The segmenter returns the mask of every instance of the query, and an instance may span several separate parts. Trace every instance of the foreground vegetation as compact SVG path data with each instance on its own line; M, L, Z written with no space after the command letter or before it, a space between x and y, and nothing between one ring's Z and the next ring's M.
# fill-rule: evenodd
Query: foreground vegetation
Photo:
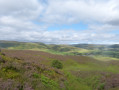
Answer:
M93 57L81 56L63 55L59 55L47 53L42 51L20 50L14 50L2 49L0 53L0 89L5 90L119 90L119 62L118 60L102 61L97 60L92 58Z

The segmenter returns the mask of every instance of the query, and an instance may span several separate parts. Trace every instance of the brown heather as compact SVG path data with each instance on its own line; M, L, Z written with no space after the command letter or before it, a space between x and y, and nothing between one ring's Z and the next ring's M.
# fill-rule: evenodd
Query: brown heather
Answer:
M40 51L24 50L11 50L3 49L1 54L0 57L0 89L5 90L79 90L76 88L80 88L78 86L82 85L82 84L87 86L85 88L82 86L83 89L80 90L119 90L119 74L118 70L119 66L119 61L110 61L106 62L98 61L90 57L82 56L61 55L56 55ZM54 60L60 60L65 65L63 70L59 70L55 68L51 67L51 62ZM65 74L68 70L72 75L68 74ZM74 69L78 64L79 69ZM68 86L66 86L66 81L68 81ZM74 60L73 61L69 63L70 60ZM73 84L74 82L74 86L72 87L71 87ZM73 64L74 66L72 70L72 68ZM78 83L76 82L77 80L78 82ZM53 87L55 88L50 88ZM58 86L57 84L58 82Z

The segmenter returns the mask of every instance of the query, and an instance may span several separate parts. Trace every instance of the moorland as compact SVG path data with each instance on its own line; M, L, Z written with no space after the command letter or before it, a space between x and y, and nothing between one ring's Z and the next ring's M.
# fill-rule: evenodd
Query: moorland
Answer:
M82 44L64 45L46 44L37 42L31 43L26 42L6 41L0 41L0 89L5 90L119 90L119 45L117 44L112 45L92 44Z

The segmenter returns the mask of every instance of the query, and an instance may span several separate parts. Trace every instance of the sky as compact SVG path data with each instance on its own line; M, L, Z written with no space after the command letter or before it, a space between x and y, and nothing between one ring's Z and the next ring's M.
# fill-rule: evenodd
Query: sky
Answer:
M31 42L39 42L57 44L75 44L79 43L98 44L119 44L119 0L0 0L0 40L18 41Z

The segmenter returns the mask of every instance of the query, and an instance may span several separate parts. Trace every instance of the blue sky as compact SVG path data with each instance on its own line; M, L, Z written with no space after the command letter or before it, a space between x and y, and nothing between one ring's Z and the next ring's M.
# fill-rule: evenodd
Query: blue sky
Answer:
M119 1L117 0L0 0L0 40L22 41L35 42L53 43L58 44L68 44L75 43L106 44L119 44Z
M49 26L47 30L51 31L60 30L73 30L77 31L86 30L88 29L88 25L83 23L77 23L75 24L66 24L60 25L56 24L56 25Z

